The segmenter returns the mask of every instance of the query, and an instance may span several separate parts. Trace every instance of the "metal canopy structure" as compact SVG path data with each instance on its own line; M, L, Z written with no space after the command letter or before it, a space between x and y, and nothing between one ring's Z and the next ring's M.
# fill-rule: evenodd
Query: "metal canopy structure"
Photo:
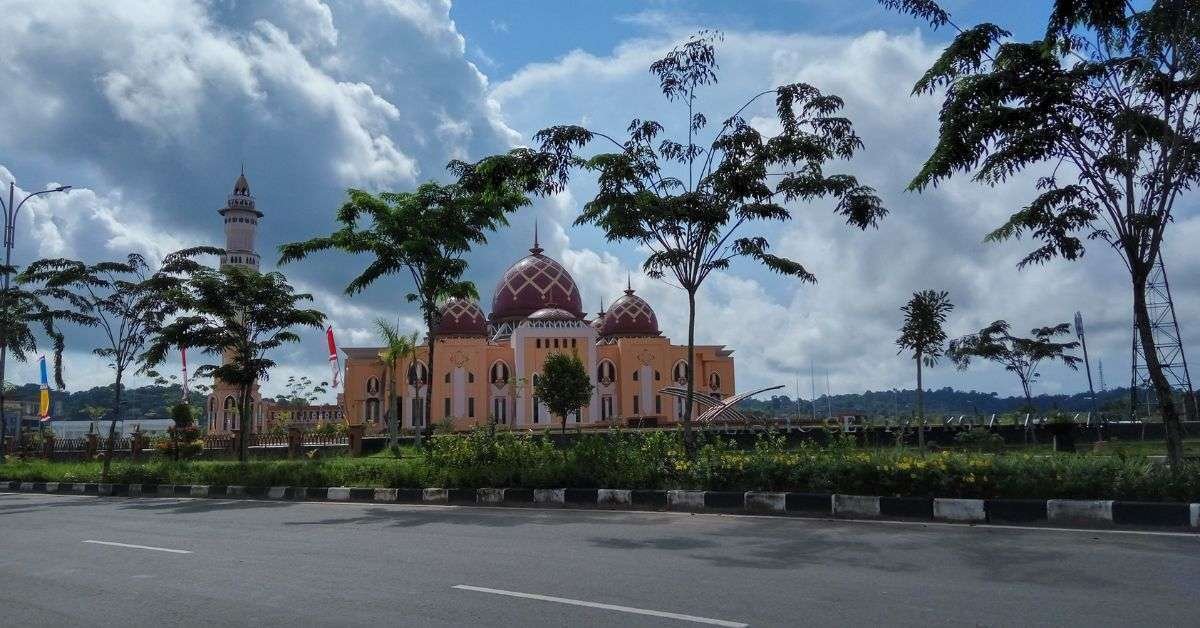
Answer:
M692 402L705 408L704 412L696 418L696 422L710 422L719 418L747 421L747 417L733 408L735 404L744 399L761 393L784 388L784 385L779 385L739 394L721 400L716 399L706 394L693 392L690 398ZM660 392L679 399L688 400L688 395L686 388L681 386L671 386L661 390Z

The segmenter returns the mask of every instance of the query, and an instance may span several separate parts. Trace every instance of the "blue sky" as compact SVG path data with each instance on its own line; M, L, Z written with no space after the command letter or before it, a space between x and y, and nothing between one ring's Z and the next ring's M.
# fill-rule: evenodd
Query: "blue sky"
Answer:
M739 388L791 382L812 363L829 371L834 392L913 386L912 363L893 348L901 305L915 289L947 289L956 305L949 333L964 334L1002 317L1021 329L1069 320L1078 308L1087 316L1092 360L1102 359L1110 386L1128 382L1130 294L1118 258L1097 247L1079 263L1015 270L1029 243L984 244L981 237L1029 198L1036 171L993 189L960 179L920 195L903 191L933 145L939 101L909 96L911 86L950 37L864 0L585 2L402 0L172 0L168 2L8 0L0 37L0 184L15 177L21 190L68 182L77 190L29 205L18 226L17 263L40 256L117 257L132 249L154 256L197 243L221 244L220 208L243 162L264 217L259 247L268 268L274 268L275 246L329 231L346 187L401 190L444 175L449 159L475 159L527 143L539 128L567 122L620 132L632 117L653 117L676 129L681 113L663 101L646 67L698 28L721 29L721 83L700 95L711 120L723 119L750 93L801 80L841 96L867 148L842 168L877 188L892 213L878 231L852 232L832 215L829 203L795 205L793 221L761 230L780 253L798 259L819 276L817 286L798 285L743 262L709 280L700 295L698 340L735 349ZM665 333L681 340L687 315L681 293L641 275L642 250L609 242L595 229L570 226L595 186L582 176L564 194L534 203L472 255L470 275L487 301L502 270L526 252L535 220L542 226L543 246L573 273L589 311L620 294L627 275L655 308ZM351 299L340 291L365 261L332 254L282 269L329 313L343 345L371 345L376 316L418 327L403 278L390 279ZM1165 249L1185 338L1196 346L1200 253L1186 245L1200 235L1194 193L1183 205ZM961 23L997 21L1026 38L1039 36L1048 2L954 0L946 3ZM72 390L107 383L105 364L89 354L96 336L74 330L69 339L67 379ZM930 372L926 385L1016 393L1016 378L985 365L960 374L945 366ZM326 376L322 337L314 333L281 354L277 383L294 374ZM1081 374L1046 367L1038 391L1078 391L1086 385ZM766 107L748 111L757 124L768 124ZM16 379L33 379L32 366L16 366Z

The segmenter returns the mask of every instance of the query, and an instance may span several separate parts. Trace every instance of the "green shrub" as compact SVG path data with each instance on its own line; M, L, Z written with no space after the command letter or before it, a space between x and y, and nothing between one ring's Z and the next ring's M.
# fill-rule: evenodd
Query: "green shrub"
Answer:
M921 455L890 447L877 450L856 449L840 436L824 447L809 443L788 449L782 435L762 434L749 450L739 450L729 438L701 432L697 457L688 461L678 430L635 434L614 430L603 434L582 434L566 447L556 447L547 434L511 432L483 426L465 434L436 434L418 455L246 462L152 460L145 463L115 462L111 480L116 483L238 485L255 486L356 486L405 488L568 487L797 491L802 492L978 498L1051 498L1200 501L1200 464L1190 462L1175 470L1148 461L1144 456L996 454L968 451ZM32 459L0 465L0 478L22 481L95 482L100 479L100 463L54 463Z

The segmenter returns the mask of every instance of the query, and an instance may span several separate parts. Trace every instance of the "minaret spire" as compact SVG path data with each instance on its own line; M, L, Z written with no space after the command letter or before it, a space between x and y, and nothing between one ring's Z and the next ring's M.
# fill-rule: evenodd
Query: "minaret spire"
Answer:
M530 250L531 254L537 255L541 254L544 250L539 246L538 229L538 223L535 219L534 232L534 237L533 246Z
M634 292L631 285L631 273L627 273L627 287L624 293L631 296Z

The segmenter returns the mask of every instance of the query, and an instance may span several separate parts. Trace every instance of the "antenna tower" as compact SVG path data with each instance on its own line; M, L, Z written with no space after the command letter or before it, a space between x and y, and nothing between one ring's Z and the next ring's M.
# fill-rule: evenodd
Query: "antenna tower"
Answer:
M1190 421L1196 420L1196 399L1189 372L1183 344L1161 252L1151 271L1146 284L1145 294L1151 329L1160 363L1166 377L1173 388L1181 389L1184 393L1184 407L1186 419ZM1147 369L1135 320L1132 342L1131 404L1130 408L1131 418L1135 418L1140 388L1148 405L1156 396Z

